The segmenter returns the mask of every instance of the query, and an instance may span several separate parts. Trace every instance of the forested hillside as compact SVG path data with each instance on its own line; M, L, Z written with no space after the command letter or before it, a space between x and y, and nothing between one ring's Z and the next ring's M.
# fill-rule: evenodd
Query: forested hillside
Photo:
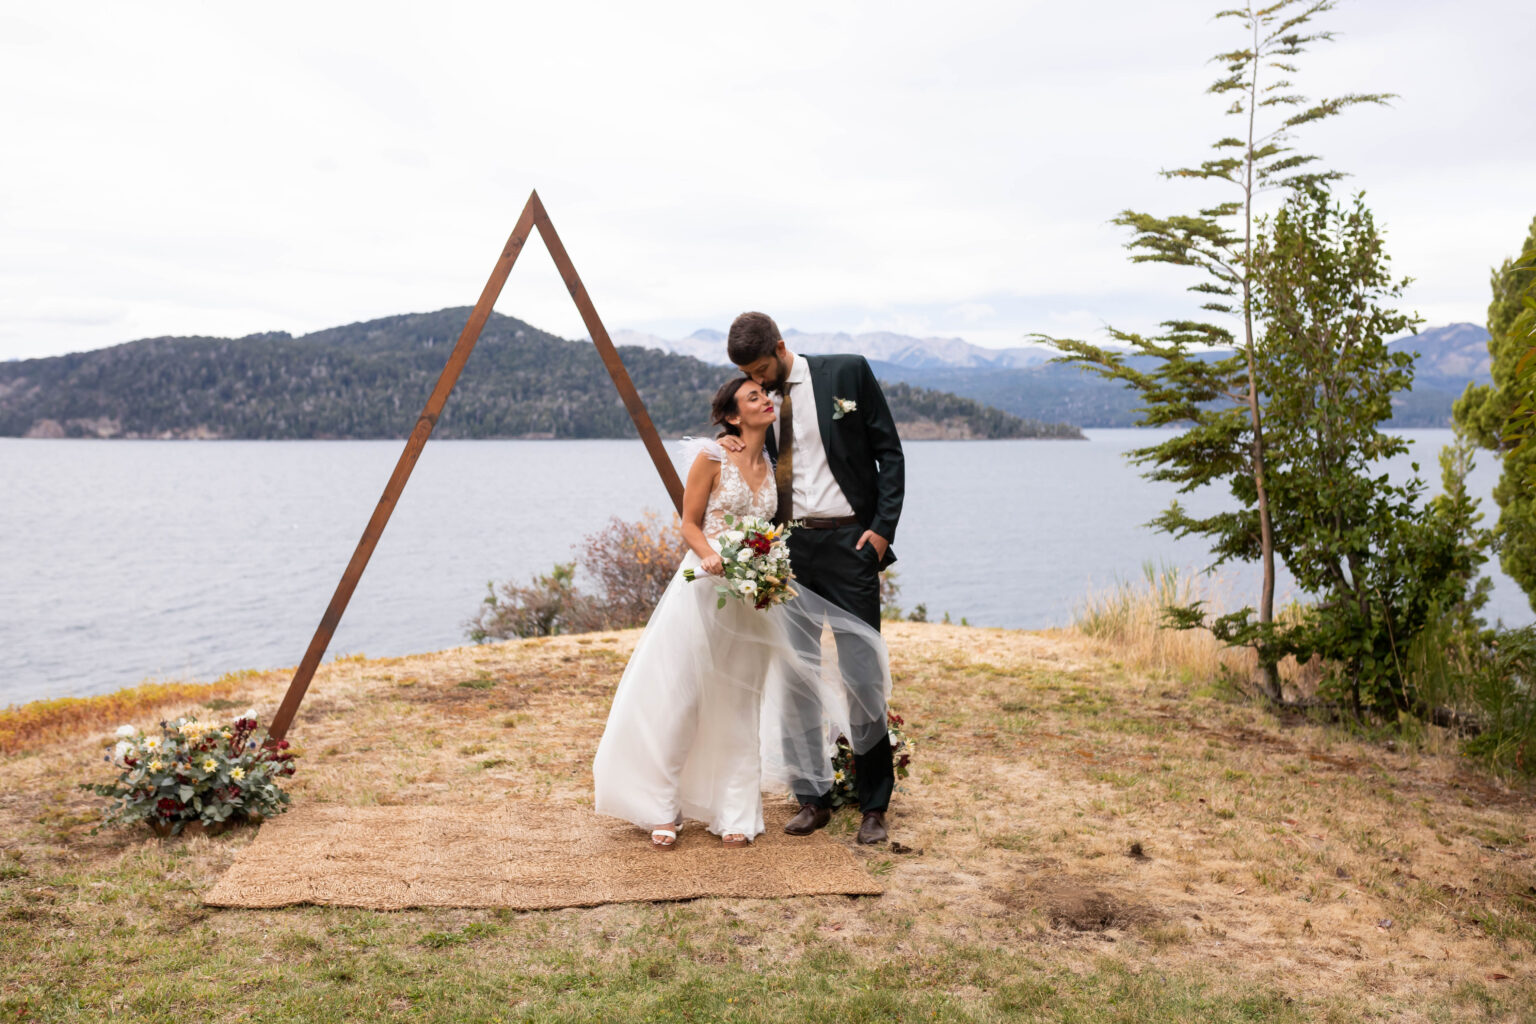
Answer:
M279 333L239 338L157 338L61 357L0 363L0 436L105 437L204 437L266 439L402 437L409 433L469 313L458 307L433 313L402 315L329 329L298 338ZM439 422L435 436L453 438L531 437L595 438L635 436L634 428L592 344L563 340L510 317L493 314ZM654 350L624 347L622 357L661 433L670 437L707 430L709 398L731 370ZM1079 436L1074 428L1034 423L956 396L896 383L888 388L889 403L904 434L915 437L981 437Z

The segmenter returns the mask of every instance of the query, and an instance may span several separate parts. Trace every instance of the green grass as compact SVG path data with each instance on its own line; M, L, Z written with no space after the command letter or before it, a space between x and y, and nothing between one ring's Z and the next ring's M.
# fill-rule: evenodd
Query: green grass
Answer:
M279 912L203 911L185 887L152 877L156 861L176 860L149 854L128 870L105 913L65 899L44 922L0 922L0 949L5 955L0 1021L241 1021L258 1022L431 1021L456 1022L571 1021L798 1021L849 1024L915 1021L1302 1021L1306 1009L1280 992L1227 991L1218 981L1136 969L1106 956L1084 974L1048 964L1032 952L958 943L916 955L885 949L851 949L821 938L809 921L796 932L798 948L785 957L764 955L753 927L724 924L729 901L638 909L607 929L602 947L592 949L589 911L472 914L456 911L375 912L334 908L309 908ZM86 875L51 877L48 886L60 892L99 881ZM144 913L147 897L161 912Z
M795 1021L852 1024L899 1022L1074 1022L1084 1024L1354 1020L1359 1008L1312 1000L1300 978L1294 991L1255 987L1196 966L1150 968L1143 954L1114 951L1075 963L1056 957L1039 932L1020 931L1016 942L958 941L908 949L877 900L859 901L862 919L884 935L866 942L826 928L834 901L704 901L547 912L428 910L394 912L312 907L273 911L211 910L200 905L186 844L149 842L92 871L45 870L0 886L0 1021L179 1023L187 1020L322 1024L353 1022ZM1490 1019L1521 1019L1517 990L1465 985L1434 1002L1452 1018L1473 1004ZM1141 936L1155 952L1185 946L1192 938L1182 925L1155 925Z

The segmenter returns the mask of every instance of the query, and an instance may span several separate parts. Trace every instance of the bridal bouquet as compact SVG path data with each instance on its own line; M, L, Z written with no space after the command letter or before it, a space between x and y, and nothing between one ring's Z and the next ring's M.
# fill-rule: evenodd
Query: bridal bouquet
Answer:
M749 601L760 610L794 597L796 593L789 585L793 578L787 544L791 531L791 525L776 526L758 517L737 518L726 513L724 520L726 528L716 539L723 564L723 576L716 579L716 589L720 596L716 606L723 609L729 597ZM690 582L703 577L692 569L685 569L682 576Z
M145 734L129 724L118 728L115 748L104 758L118 770L117 780L108 784L82 783L80 787L112 800L104 815L106 823L132 824L143 821L160 834L176 834L195 822L213 830L233 821L270 817L283 811L289 799L277 780L295 774L294 756L286 739L269 745L264 732L259 732L254 708L228 723L202 722L191 716L160 724L159 734Z

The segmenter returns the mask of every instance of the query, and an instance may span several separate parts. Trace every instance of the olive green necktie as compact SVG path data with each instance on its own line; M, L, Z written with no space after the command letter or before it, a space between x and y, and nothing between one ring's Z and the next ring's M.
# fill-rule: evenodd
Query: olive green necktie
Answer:
M792 518L793 448L794 444L792 410L792 401L789 390L792 385L786 383L779 418L778 456L775 468L775 479L777 494L777 506L773 521L776 525L786 523Z

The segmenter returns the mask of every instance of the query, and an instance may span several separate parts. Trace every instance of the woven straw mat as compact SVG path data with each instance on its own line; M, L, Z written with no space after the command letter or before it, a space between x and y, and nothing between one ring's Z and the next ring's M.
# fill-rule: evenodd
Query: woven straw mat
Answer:
M635 901L683 900L708 896L762 898L833 894L878 895L884 891L847 846L822 833L792 838L781 831L793 809L775 802L764 807L766 832L749 847L727 849L698 822L686 822L673 849L652 849L648 834L637 827L593 814L590 810L510 805L467 805L424 808L305 805L261 824L259 833L203 899L210 906L258 908L311 904L390 909L445 906L545 909Z

